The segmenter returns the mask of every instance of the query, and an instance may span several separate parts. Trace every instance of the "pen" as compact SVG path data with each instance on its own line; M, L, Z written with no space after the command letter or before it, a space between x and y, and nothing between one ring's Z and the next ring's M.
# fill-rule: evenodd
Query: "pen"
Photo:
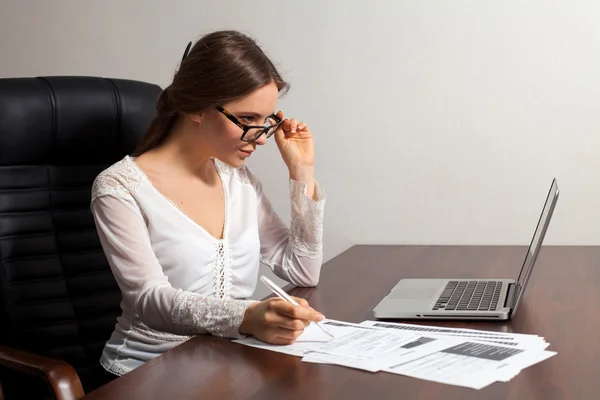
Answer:
M276 294L279 298L296 306L302 306L286 293L286 292L265 276L261 276L260 278L263 283ZM326 327L319 322L311 321L316 323L323 331L333 338L335 337Z

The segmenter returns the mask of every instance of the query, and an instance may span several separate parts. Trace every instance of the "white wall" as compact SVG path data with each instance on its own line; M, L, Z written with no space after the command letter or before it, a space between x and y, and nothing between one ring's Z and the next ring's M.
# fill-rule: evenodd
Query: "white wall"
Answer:
M480 0L298 1L265 0L239 1L44 0L0 0L0 77L64 74L93 75L138 79L168 85L187 42L215 29L239 29L256 38L289 80L293 88L280 104L283 111L308 122L316 138L318 179L328 195L325 224L326 261L356 243L433 244L528 244L552 177L557 177L562 193L545 243L600 245L600 156L600 1L484 1ZM289 219L286 172L273 142L254 156L250 163L282 216Z

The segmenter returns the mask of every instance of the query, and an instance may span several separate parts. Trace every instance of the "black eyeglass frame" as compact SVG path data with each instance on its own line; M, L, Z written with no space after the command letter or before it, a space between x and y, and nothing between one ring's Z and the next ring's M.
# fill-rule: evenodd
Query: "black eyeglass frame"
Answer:
M232 114L221 106L217 106L216 109L223 114L227 118L243 130L240 140L247 142L253 142L257 140L264 134L267 132L270 132L265 136L269 139L284 121L275 114L270 115L268 118L271 118L278 122L275 124L268 126L261 126L247 125L243 123L237 118ZM259 129L262 131L253 138L249 139L244 138L250 129Z

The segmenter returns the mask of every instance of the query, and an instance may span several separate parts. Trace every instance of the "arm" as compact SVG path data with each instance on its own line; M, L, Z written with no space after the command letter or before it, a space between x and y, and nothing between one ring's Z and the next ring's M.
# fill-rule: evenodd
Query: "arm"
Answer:
M315 286L319 280L322 258L323 214L326 197L324 193L313 178L311 188L304 182L295 180L291 174L289 185L291 204L291 227L286 226L273 208L269 200L264 193L261 184L256 178L252 177L258 200L258 223L261 246L261 261L271 269L275 275L297 286L304 287ZM312 198L307 194L312 193Z
M214 297L205 297L195 293L173 288L165 275L152 249L145 221L139 208L131 195L122 192L117 196L108 195L97 197L92 203L91 208L102 245L113 273L120 288L125 302L134 308L134 312L148 327L164 332L185 335L208 333L220 336L239 337L238 329L243 319L245 310L253 301L221 299Z

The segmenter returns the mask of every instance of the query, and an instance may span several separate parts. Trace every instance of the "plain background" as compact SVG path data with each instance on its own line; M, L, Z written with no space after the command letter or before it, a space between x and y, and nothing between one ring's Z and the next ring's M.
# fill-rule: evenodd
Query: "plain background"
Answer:
M255 38L291 84L291 91L279 102L286 115L307 121L315 137L317 178L326 193L325 262L354 244L528 244L552 178L556 177L562 192L545 244L600 245L599 181L600 161L600 11L599 1L370 0L237 1L61 0L0 0L0 77L52 75L89 75L142 80L165 86L170 82L187 43L215 29L239 29ZM269 143L248 161L283 219L290 219L287 172L274 143ZM256 299L267 293L259 282Z

